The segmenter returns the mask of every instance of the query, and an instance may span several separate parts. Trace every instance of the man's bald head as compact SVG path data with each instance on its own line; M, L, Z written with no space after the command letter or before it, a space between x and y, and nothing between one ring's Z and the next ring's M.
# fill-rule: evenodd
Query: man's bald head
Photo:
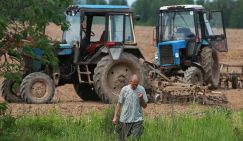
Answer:
M138 75L135 74L131 76L130 80L130 84L132 89L136 89L137 85L138 85L140 80L139 79Z
M139 82L139 76L135 74L131 76L130 81L135 81Z

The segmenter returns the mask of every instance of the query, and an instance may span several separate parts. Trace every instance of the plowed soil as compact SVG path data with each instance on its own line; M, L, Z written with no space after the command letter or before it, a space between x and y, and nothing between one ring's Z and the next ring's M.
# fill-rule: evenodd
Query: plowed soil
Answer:
M18 104L9 104L8 113L9 113L15 116L28 115L33 115L46 114L51 111L57 111L61 114L67 116L77 116L84 115L93 111L101 111L108 107L113 105L102 104L101 102L85 102L77 96L74 90L72 85L68 84L56 89L55 96L50 104L41 104L37 105L20 103ZM243 41L241 37L243 36L243 30L235 29L227 29L227 33L229 52L227 53L220 53L219 57L221 62L231 64L238 64L243 65ZM138 43L138 46L147 60L151 60L155 55L156 49L153 45L153 27L149 27L135 26L136 34L136 39ZM151 102L145 110L145 115L152 116L165 113L173 111L188 112L186 111L192 110L195 112L199 111L208 107L203 105L180 104L152 104ZM236 110L243 109L243 89L231 90L217 90L216 93L224 94L228 99L230 103L226 106ZM51 37L56 40L61 39L61 29L51 24L47 29L46 33ZM4 98L0 97L0 102L4 102ZM1 77L0 81L2 81Z

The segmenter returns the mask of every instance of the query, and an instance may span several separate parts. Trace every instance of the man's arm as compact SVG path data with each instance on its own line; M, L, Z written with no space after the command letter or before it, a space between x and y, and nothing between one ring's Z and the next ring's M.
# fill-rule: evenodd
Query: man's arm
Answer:
M115 111L113 119L113 124L115 124L116 125L118 121L118 115L120 111L122 103L124 102L124 100L123 96L126 91L126 87L123 87L120 93L118 98L118 102L115 108Z
M142 89L141 93L138 93L137 96L138 96L140 101L140 105L145 109L147 106L148 99L146 93L145 89L142 87Z
M115 108L115 111L113 119L113 124L115 124L116 125L118 121L118 115L120 111L121 107L121 104L118 102Z
M139 93L136 95L138 96L140 101L140 105L144 108L148 107L147 106L147 103L145 101L143 97L143 94Z
M147 106L147 102L146 104L145 101L143 97L143 94L140 98L140 105L144 108L148 107Z

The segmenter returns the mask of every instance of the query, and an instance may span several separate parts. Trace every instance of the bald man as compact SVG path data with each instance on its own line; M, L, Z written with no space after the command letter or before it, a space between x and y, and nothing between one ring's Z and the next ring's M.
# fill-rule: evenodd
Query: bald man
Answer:
M130 135L132 136L132 140L139 140L140 136L142 135L143 129L143 123L144 117L142 108L146 108L147 106L148 99L145 90L143 86L139 85L139 77L136 75L132 75L129 85L123 87L121 91L119 96L117 105L116 106L114 115L113 120L113 124L117 125L116 128L117 134L118 132L118 137L119 141L125 141ZM121 110L120 118L119 120L120 122L118 124L118 115L120 111Z

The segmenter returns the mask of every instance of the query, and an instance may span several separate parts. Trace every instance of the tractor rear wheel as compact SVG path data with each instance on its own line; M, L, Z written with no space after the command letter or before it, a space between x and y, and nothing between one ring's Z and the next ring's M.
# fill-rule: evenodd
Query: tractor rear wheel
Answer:
M74 88L78 96L84 101L88 101L90 100L94 101L98 101L99 99L98 95L94 92L96 91L91 89L93 88L88 84L74 84Z
M19 88L18 90L17 85L15 88L15 82L10 80L5 79L2 83L1 92L2 90L2 95L5 100L6 101L10 103L18 103L22 102L22 100L19 93Z
M109 55L104 57L98 62L97 66L94 71L93 79L94 81L94 85L96 92L100 98L104 103L113 103L117 102L118 96L122 87L128 84L129 84L129 80L131 75L133 74L137 74L140 78L140 84L144 86L146 85L146 73L145 69L143 65L139 60L138 58L131 54L127 53L123 53L118 61L113 61L111 57Z
M47 74L39 72L35 72L26 76L23 80L20 87L20 92L22 99L26 102L30 104L38 104L49 103L52 99L54 95L55 90L55 86L53 81Z
M216 50L213 49L209 47L204 47L201 52L201 64L205 72L204 78L204 82L207 84L211 84L211 88L214 89L216 89L217 88L219 84L220 74L219 65L219 61L218 56Z
M190 67L185 71L184 75L184 79L185 83L194 84L203 84L203 75L200 69L196 67Z

